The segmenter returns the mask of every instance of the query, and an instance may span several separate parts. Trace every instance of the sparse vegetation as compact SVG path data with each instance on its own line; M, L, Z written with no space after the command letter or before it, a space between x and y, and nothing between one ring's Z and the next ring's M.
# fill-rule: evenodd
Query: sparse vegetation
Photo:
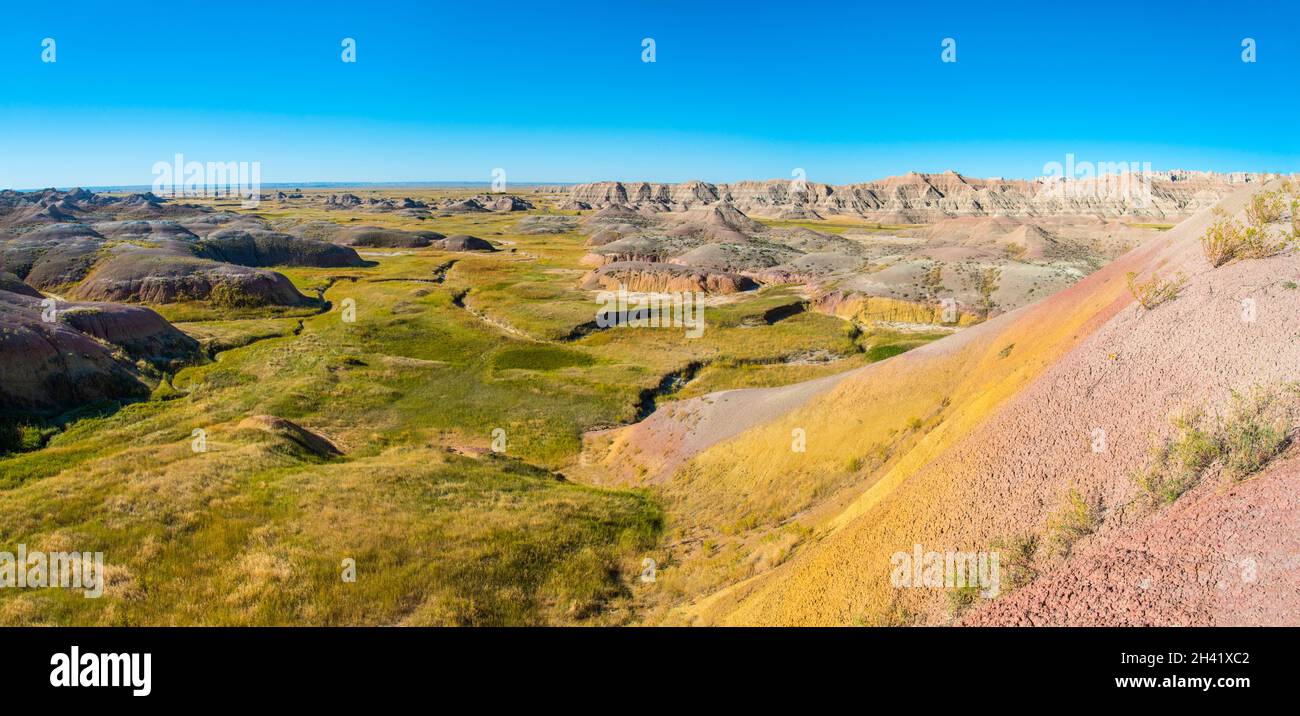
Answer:
M1002 573L1002 587L1004 592L1020 588L1028 584L1039 575L1033 564L1039 548L1040 540L1038 535L1027 533L1012 536L992 543L991 549L999 554L999 562Z
M1174 278L1165 278L1155 272L1147 281L1139 281L1139 274L1135 272L1127 272L1126 279L1128 290L1141 307L1147 310L1153 309L1161 304L1177 298L1186 284L1186 277L1181 274Z
M854 622L856 626L868 627L873 626L896 627L910 626L916 623L917 615L902 603L896 593L885 606L873 614L868 614L857 617Z
M1269 192L1257 192L1252 197L1246 208L1246 215L1249 222L1254 226L1263 227L1281 220L1286 205L1283 191Z
M980 295L980 308L984 317L988 317L997 305L993 298L993 294L1000 288L1001 268L997 267L989 267L980 270L976 275L975 282L975 287Z
M1221 426L1219 438L1223 446L1226 474L1233 479L1242 479L1260 470L1283 451L1289 443L1292 431L1296 426L1296 416L1300 395L1296 385L1273 390L1257 388L1246 394L1234 393L1229 411Z
M975 604L979 599L980 587L972 585L961 587L955 587L947 590L947 596L948 610L950 618L955 619Z
M1086 499L1078 489L1072 488L1066 495L1065 504L1048 518L1049 544L1053 553L1062 557L1068 556L1077 542L1084 537L1094 532L1101 523L1101 512L1100 505Z
M1135 475L1135 482L1153 502L1167 504L1173 502L1199 483L1217 465L1229 479L1239 480L1259 471L1288 446L1300 407L1300 390L1293 384L1279 388L1267 389L1258 387L1244 394L1233 392L1228 412L1220 420L1213 420L1200 411L1175 417L1171 422L1176 431L1174 437L1161 441L1153 450L1151 464Z
M944 291L943 282L943 267L941 263L936 262L929 267L923 274L921 280L922 288L926 295L932 298L937 296Z
M1171 421L1177 432L1175 437L1160 444L1153 452L1151 465L1137 474L1134 480L1154 502L1171 503L1197 484L1206 468L1220 456L1221 448L1211 429L1206 428L1204 415L1198 412L1176 416Z
M1236 260L1265 258L1276 254L1285 249L1286 243L1270 238L1267 229L1261 225L1253 224L1245 227L1222 211L1217 211L1218 217L1200 238L1204 254L1213 267L1219 267Z

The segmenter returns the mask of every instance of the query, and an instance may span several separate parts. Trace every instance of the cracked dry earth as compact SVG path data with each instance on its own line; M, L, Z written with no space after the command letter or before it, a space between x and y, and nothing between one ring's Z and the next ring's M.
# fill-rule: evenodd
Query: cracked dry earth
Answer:
M1300 623L1300 459L1292 457L1237 485L1205 485L1169 506L1165 515L1137 526L1109 542L1101 542L1071 558L1067 566L976 611L960 623L974 625L1080 625L1103 626L1146 625L1294 625Z
M709 395L619 436L607 461L643 465L646 482L676 484L679 492L708 489L742 503L754 491L838 469L848 451L897 434L902 420L928 402L943 406L938 419L913 446L862 478L854 498L816 525L816 534L781 564L677 606L674 621L697 624L877 624L954 622L946 590L893 588L890 556L900 550L975 551L1024 534L1043 536L1072 489L1102 507L1098 529L1075 544L1068 558L1036 557L1037 579L1017 590L973 606L956 623L985 625L1300 624L1300 462L1295 449L1240 484L1211 476L1172 505L1156 507L1146 502L1132 476L1149 462L1152 444L1175 433L1169 418L1191 407L1222 414L1234 391L1300 380L1300 292L1291 287L1300 275L1300 257L1294 248L1282 255L1210 268L1198 241L1213 217L1208 208L1060 293L941 341L808 390L802 405L764 398L763 390L729 396L727 416L708 408ZM1124 284L1128 272L1187 277L1178 298L1147 311L1136 304ZM673 433L658 421L687 422L691 438L656 443L636 438ZM1252 189L1222 199L1220 206L1240 219ZM791 427L808 428L808 454L789 453ZM1255 321L1243 320L1243 298L1258 306ZM1106 450L1094 453L1091 436L1104 429ZM718 440L704 438L716 427Z

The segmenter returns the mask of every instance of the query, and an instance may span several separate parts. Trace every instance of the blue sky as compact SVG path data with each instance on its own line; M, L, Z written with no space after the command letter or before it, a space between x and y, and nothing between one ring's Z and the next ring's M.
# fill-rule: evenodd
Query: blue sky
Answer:
M711 2L672 0L606 2L204 3L183 0L168 4L14 3L0 28L0 188L152 183L152 165L182 152L188 161L259 161L263 182L489 180L493 167L505 168L510 182L788 178L797 166L813 181L844 183L906 172L955 170L975 176L1033 176L1071 152L1081 161L1146 161L1159 168L1300 172L1300 2L927 2ZM957 41L957 63L939 61L944 37ZM57 62L41 63L41 40L55 38ZM1241 62L1241 41L1256 39L1258 62ZM340 61L345 36L357 41L357 63ZM656 63L641 62L644 37L656 39Z

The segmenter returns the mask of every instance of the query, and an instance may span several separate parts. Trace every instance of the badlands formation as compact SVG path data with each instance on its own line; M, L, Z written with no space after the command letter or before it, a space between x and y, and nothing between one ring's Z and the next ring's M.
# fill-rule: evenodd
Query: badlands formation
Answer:
M302 294L276 267L354 268L367 266L354 247L433 247L449 251L495 251L491 243L473 236L319 222L298 224L283 232L258 216L160 198L151 193L115 196L79 189L60 191L51 189L39 192L0 191L0 379L0 411L65 410L101 400L126 400L149 396L148 374L166 373L201 359L199 345L145 305L190 304L229 309L316 310L329 308L323 300Z
M1259 174L1176 171L1150 172L1067 181L1048 177L1031 180L983 179L967 177L951 171L940 174L911 173L864 183L837 186L806 181L775 180L714 184L698 181L675 184L604 182L582 184L569 188L571 208L601 208L614 205L673 212L726 201L749 215L774 218L811 219L850 216L891 224L927 223L956 216L1021 216L1086 215L1106 217L1137 216L1155 219L1180 218L1213 204L1229 190L1247 184L1259 185Z
M1140 205L1092 187L915 174L845 187L777 182L581 185L484 194L471 190L276 191L250 209L236 201L70 191L0 192L0 450L0 512L12 516L10 537L32 541L89 533L110 545L118 575L104 600L62 602L52 613L29 595L0 595L0 623L593 624L1300 624L1300 465L1292 444L1298 418L1300 268L1297 182L1258 176L1173 172L1151 178ZM1001 555L1001 590L993 599L950 588L898 588L892 557L921 550ZM594 321L601 291L705 293L704 331L628 330ZM334 554L382 554L372 580L339 592ZM648 554L660 566L653 584L635 580ZM504 451L493 448L497 427L509 429ZM200 428L212 450L191 449Z
M728 391L678 402L639 423L592 440L589 458L609 484L650 487L662 495L681 524L672 552L682 597L659 604L658 619L669 624L822 625L868 624L1089 625L1293 624L1300 622L1300 457L1291 444L1300 422L1300 289L1296 185L1268 184L1288 209L1259 220L1250 208L1262 187L1245 186L1057 293L905 354L845 374L778 388ZM950 588L898 588L894 554L926 551L1001 554L1001 593L991 600ZM1205 241L1225 226L1261 226L1269 241L1243 261L1206 250ZM1181 476L1175 489L1158 477L1170 470ZM1156 301L1142 287L1164 288Z
M622 283L635 290L690 289L698 285L717 292L744 290L738 275L760 283L800 284L814 308L859 323L939 324L938 305L950 298L960 319L949 317L949 322L979 320L1025 305L1062 289L1145 240L1156 228L1165 228L1213 204L1240 187L1259 186L1261 175L1166 172L1078 181L974 179L950 172L936 175L914 173L873 182L843 186L777 180L716 185L697 181L675 184L608 182L536 189L565 196L562 207L582 212L591 250L584 263L596 267L588 283L603 286ZM714 275L683 281L681 266Z

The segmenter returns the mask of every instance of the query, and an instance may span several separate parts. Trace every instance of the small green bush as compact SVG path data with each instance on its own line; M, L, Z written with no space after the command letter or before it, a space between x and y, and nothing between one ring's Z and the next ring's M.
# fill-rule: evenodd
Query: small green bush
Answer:
M1247 218L1253 226L1262 227L1281 220L1285 206L1284 192L1278 191L1276 192L1259 192L1253 196L1246 209Z
M1150 310L1163 303L1172 300L1178 296L1186 283L1186 278L1181 274L1175 279L1166 279L1155 273L1148 281L1139 281L1137 272L1127 272L1126 279L1128 289L1138 303L1146 310Z
M1219 457L1222 449L1212 430L1205 428L1203 413L1197 412L1188 415L1176 416L1172 422L1177 431L1175 438L1163 442L1154 450L1152 464L1135 475L1136 482L1154 502L1171 503L1198 483L1204 470Z
M0 454L28 452L42 448L51 437L58 432L55 428L35 424L21 423L9 420L0 420Z
M1261 390L1257 388L1248 394L1233 393L1233 403L1221 427L1220 435L1226 459L1225 470L1231 478L1241 479L1258 471L1285 449L1289 442L1290 422L1290 409L1286 404L1287 392ZM1295 391L1290 390L1290 397L1295 398Z
M1072 489L1067 493L1065 505L1050 517L1048 521L1049 540L1054 553L1061 556L1068 556L1076 542L1080 539L1094 532L1100 524L1101 518L1100 506L1087 500L1077 489Z
M1200 412L1176 418L1172 421L1177 431L1175 437L1164 441L1154 449L1152 463L1134 476L1136 482L1154 503L1171 503L1198 484L1212 466L1221 465L1226 476L1239 480L1257 472L1285 450L1300 413L1300 393L1294 383L1280 388L1266 389L1258 387L1245 394L1233 392L1229 410L1221 420L1211 422Z
M1039 575L1034 566L1034 558L1038 551L1040 541L1037 535L1026 533L1003 539L993 543L992 550L999 554L999 563L1003 574L1001 587L1005 590L1015 590L1028 584Z
M1220 210L1216 210L1218 217L1201 237L1201 242L1204 254L1213 267L1219 267L1236 260L1264 258L1275 255L1287 247L1285 242L1276 241L1270 238L1266 229L1260 225L1243 226Z

